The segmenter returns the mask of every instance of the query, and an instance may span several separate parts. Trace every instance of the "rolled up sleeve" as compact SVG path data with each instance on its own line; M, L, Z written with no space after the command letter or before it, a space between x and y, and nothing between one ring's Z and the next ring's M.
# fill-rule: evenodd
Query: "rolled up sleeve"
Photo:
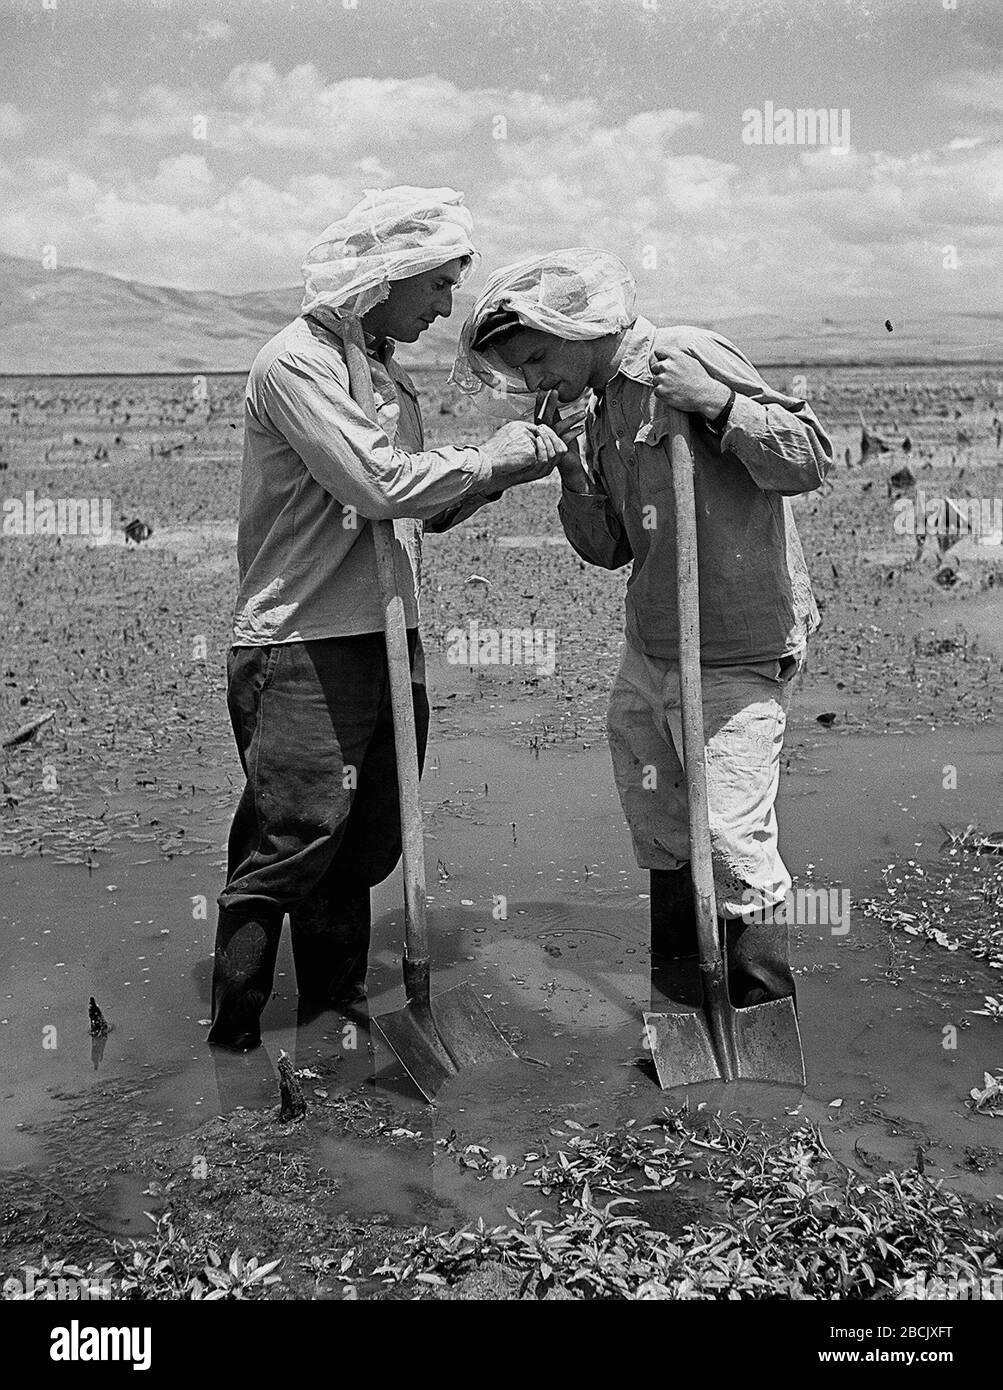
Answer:
M737 392L721 442L722 452L733 454L742 464L760 489L790 496L813 491L822 484L833 463L832 443L805 399L786 396L770 387L737 347L718 335L707 332L695 335L687 347L713 377Z
M368 520L404 518L430 519L464 501L472 494L488 492L491 473L487 459L475 448L446 447L411 454L395 448L381 427L373 423L349 393L346 370L344 381L334 367L320 369L314 360L299 360L295 354L285 354L271 365L261 383L260 406L268 423L294 450L316 482L336 500Z

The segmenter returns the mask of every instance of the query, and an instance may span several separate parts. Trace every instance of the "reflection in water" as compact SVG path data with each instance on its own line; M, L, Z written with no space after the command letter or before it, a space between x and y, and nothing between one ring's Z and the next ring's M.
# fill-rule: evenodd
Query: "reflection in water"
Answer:
M227 1114L238 1108L253 1110L261 1109L278 1102L277 1076L267 1048L263 1045L251 1051L241 1054L215 1046L210 1048L214 1068L220 1114Z
M640 1010L647 1001L647 881L632 861L604 749L533 752L472 734L438 744L438 775L424 784L431 823L429 853L448 873L430 886L435 992L468 983L525 1061L476 1066L443 1087L434 1110L423 1104L382 1046L374 1052L365 1014L298 1009L288 936L282 946L262 1049L235 1057L206 1047L213 925L191 917L191 896L220 878L212 854L144 862L126 841L108 845L121 859L112 878L42 859L12 863L0 913L0 1020L5 1068L0 1156L5 1162L43 1162L53 1123L72 1122L76 1147L86 1123L100 1143L110 1099L122 1092L148 1112L161 1135L192 1132L214 1112L245 1107L269 1126L280 1105L274 1062L281 1046L293 1057L319 1124L274 1128L280 1143L329 1144L322 1156L338 1177L345 1209L423 1212L425 1202L469 1212L492 1211L522 1194L517 1175L501 1182L468 1143L515 1161L568 1118L587 1125L656 1117L670 1100L637 1065L645 1058ZM931 949L910 952L908 976L890 981L886 933L854 911L848 933L801 927L795 953L811 1082L802 1113L822 1120L833 1151L873 1140L905 1117L952 1179L991 1197L1000 1180L961 1171L965 1144L995 1144L989 1120L964 1109L968 1089L992 1063L991 1021L976 1019L957 1055L942 1050L940 1029L981 1005L981 968L960 953L949 960L958 981L944 981L947 961ZM820 735L815 728L784 780L779 812L786 859L807 884L846 885L855 899L876 887L882 867L903 854L930 863L943 838L938 824L995 823L996 805L984 759L998 756L998 730L948 730L920 737ZM401 887L396 875L377 889L370 985L373 1015L400 1007ZM51 1052L39 1048L36 1021L42 1017L79 1039L81 988L92 989L115 1023L112 1049L102 1037ZM791 1099L749 1089L736 1102L745 1113L783 1114ZM960 792L944 792L939 771L956 765ZM715 1105L733 1100L720 1089L705 1097Z
M373 1054L369 1034L368 1012L364 1002L345 1010L321 1009L312 1003L299 1005L294 1042L289 1050L296 1072L308 1072L300 1078L308 1104L314 1099L328 1099L348 1093L374 1080ZM239 1107L255 1110L277 1106L279 1102L278 1074L269 1047L277 1054L282 1048L277 1040L272 1044L267 1041L246 1054L215 1046L208 1046L214 1068L220 1113L228 1113Z

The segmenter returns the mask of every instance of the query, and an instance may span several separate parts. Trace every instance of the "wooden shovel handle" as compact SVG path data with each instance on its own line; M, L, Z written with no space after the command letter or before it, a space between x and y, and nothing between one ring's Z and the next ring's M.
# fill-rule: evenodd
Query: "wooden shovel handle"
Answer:
M428 1003L429 955L426 913L426 888L416 731L404 604L398 585L395 556L398 545L392 520L371 520L371 526L384 622L395 739L401 827L405 909L404 973L409 1002ZM357 318L345 318L342 323L351 394L373 422L377 423L377 412L361 324Z
M702 965L723 970L722 953L717 926L717 912L711 853L706 776L700 652L699 587L693 453L688 416L674 409L666 408L671 430L671 456L676 528L678 624L684 763L687 794L691 864L698 940Z

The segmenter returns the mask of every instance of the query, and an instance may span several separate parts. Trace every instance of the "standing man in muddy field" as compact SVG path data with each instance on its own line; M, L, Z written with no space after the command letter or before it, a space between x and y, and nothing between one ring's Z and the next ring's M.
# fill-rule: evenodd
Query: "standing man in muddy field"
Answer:
M731 1000L738 1008L795 994L785 925L770 920L792 883L778 850L775 804L786 719L795 680L804 667L807 639L820 624L789 499L820 487L832 463L831 443L806 402L775 391L732 343L708 330L691 327L659 328L634 312L634 280L624 263L606 252L578 248L520 262L493 274L463 329L453 379L466 390L552 391L565 406L591 393L586 420L586 462L572 441L575 425L554 427L573 445L558 464L563 484L559 515L570 544L586 562L612 570L633 563L626 593L626 633L621 667L609 703L608 728L614 775L639 866L650 873L652 992L686 1004L701 1002L682 755L674 510L667 420L655 410L658 398L689 415L693 440L699 565L701 652L709 813L719 924L727 949Z
M401 853L396 763L381 604L370 520L397 519L399 589L405 597L419 758L423 759L429 717L417 616L422 526L444 531L509 487L547 475L566 446L546 427L509 423L481 447L425 449L416 389L393 357L395 342L414 342L438 318L451 314L453 292L474 263L471 217L454 190L401 187L375 192L323 233L304 263L306 290L301 314L259 352L248 379L238 535L239 586L228 666L228 706L246 783L230 832L226 884L219 896L209 1043L244 1052L260 1045L260 1016L270 997L283 919L288 912L302 1022L324 1009L350 1007L364 998L371 925L370 888L391 873ZM340 313L362 319L380 423L376 425L350 395Z

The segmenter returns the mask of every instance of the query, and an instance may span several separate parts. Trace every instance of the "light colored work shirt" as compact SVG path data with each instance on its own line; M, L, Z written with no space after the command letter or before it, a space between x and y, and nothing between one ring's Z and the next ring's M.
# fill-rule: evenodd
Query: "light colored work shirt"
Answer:
M807 402L774 391L736 347L712 331L694 327L658 328L640 316L625 333L615 375L586 417L586 455L591 490L580 495L563 488L558 512L570 543L587 562L612 569L634 561L626 592L626 637L635 648L653 658L678 660L678 634L674 503L666 412L657 410L649 362L655 347L675 345L693 354L713 377L737 392L725 431L719 439L699 415L690 416L694 456L702 662L707 666L764 662L794 653L820 623L789 498L819 488L832 464L832 446Z
M349 378L341 339L313 319L299 317L269 341L253 362L245 393L245 428L237 545L239 584L233 622L235 646L255 646L383 631L383 624L370 519L394 519L398 542L397 569L408 628L417 626L423 526L440 531L468 517L488 499L481 493L490 477L490 465L478 449L446 447L426 452L417 395L411 379L393 359L393 347L369 357L379 424L373 424L349 393Z

